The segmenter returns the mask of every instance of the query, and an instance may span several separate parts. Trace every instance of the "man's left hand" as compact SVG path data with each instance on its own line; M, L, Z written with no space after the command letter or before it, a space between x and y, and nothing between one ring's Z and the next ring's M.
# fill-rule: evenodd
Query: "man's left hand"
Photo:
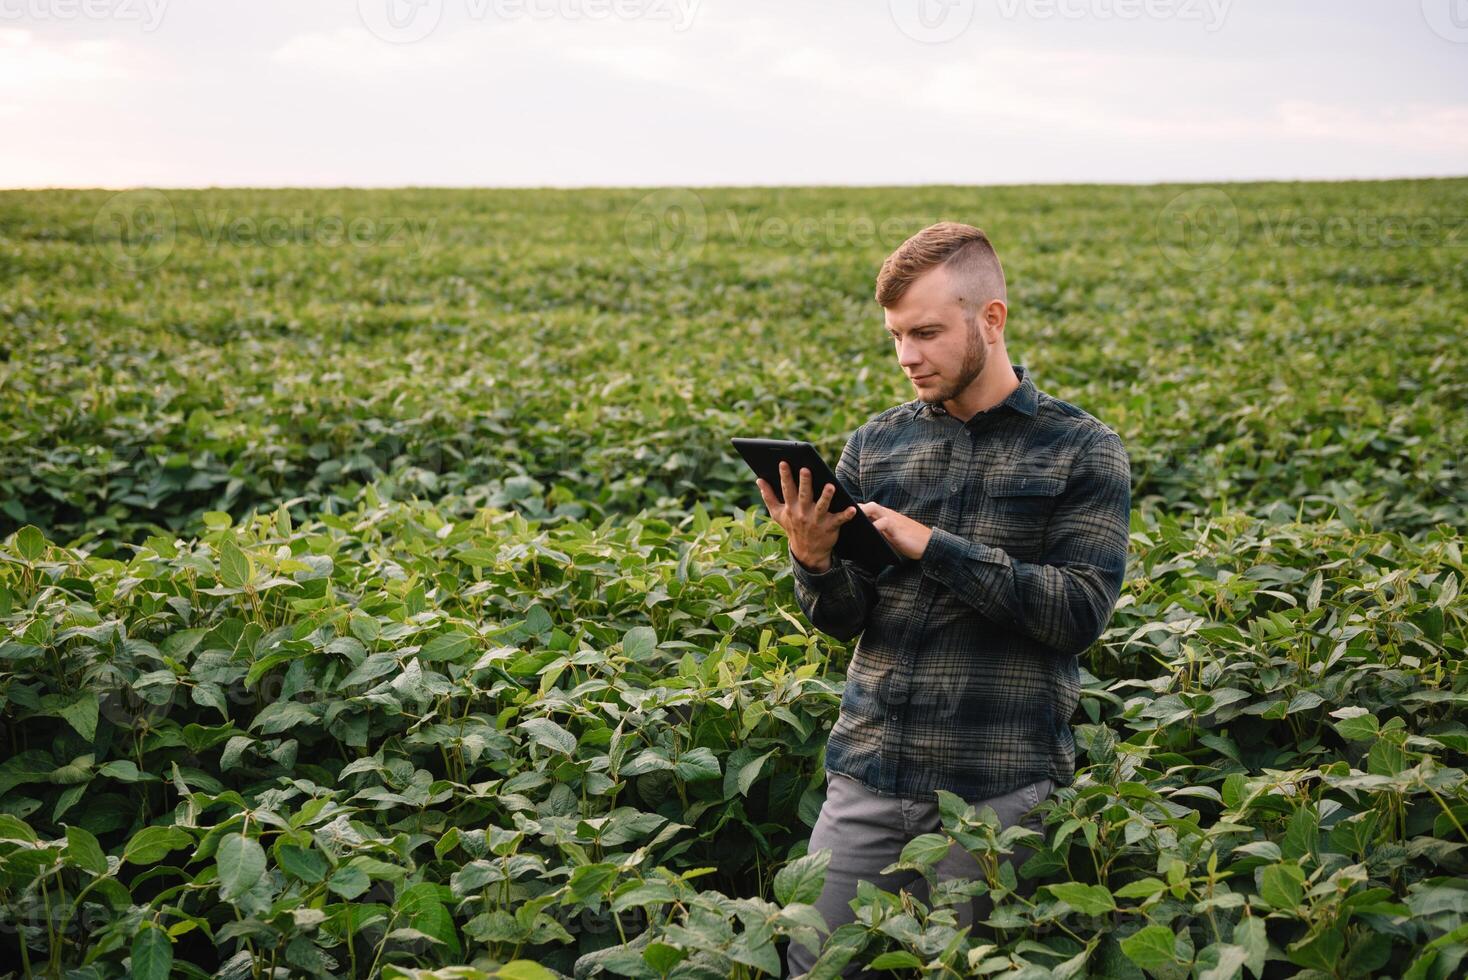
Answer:
M916 560L922 557L932 533L930 528L899 513L874 502L866 502L858 504L877 529L895 550L904 557Z

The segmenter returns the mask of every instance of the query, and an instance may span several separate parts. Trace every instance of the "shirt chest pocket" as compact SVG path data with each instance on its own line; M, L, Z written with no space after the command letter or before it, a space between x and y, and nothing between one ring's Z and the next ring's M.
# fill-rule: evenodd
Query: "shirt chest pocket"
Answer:
M979 530L980 537L1021 558L1035 559L1043 552L1046 527L1065 488L1065 478L1053 474L1019 470L1003 470L989 472L984 478L985 510L983 523L988 526Z

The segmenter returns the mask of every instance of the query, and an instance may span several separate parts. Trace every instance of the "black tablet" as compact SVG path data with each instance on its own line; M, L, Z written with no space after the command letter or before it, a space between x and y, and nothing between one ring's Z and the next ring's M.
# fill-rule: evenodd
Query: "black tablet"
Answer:
M800 470L805 467L811 470L813 496L818 498L828 482L836 486L828 509L837 514L857 503L842 485L812 444L808 442L736 437L731 441L753 471L770 485L776 498L783 502L779 464L782 460L788 462L792 477L798 485ZM836 556L850 560L875 573L902 560L859 507L854 517L841 526L834 552Z

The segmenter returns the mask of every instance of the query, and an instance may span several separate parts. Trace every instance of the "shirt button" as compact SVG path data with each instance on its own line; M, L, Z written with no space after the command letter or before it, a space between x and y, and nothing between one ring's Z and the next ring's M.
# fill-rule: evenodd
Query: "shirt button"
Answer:
M890 720L895 721L898 719L898 715L896 711L891 712L889 716Z
M959 492L959 488L956 484L950 486L950 491L955 494Z

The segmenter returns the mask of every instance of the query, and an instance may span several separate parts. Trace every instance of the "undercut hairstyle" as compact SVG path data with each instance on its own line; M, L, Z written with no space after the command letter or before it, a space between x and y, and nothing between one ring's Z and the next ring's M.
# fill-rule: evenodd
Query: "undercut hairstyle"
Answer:
M877 277L875 295L876 301L884 308L890 307L899 301L913 281L938 265L946 266L952 276L967 317L971 322L981 308L995 298L1007 303L1007 292L1002 267L990 241L983 231L970 225L956 222L943 222L927 227L909 238L886 258Z

